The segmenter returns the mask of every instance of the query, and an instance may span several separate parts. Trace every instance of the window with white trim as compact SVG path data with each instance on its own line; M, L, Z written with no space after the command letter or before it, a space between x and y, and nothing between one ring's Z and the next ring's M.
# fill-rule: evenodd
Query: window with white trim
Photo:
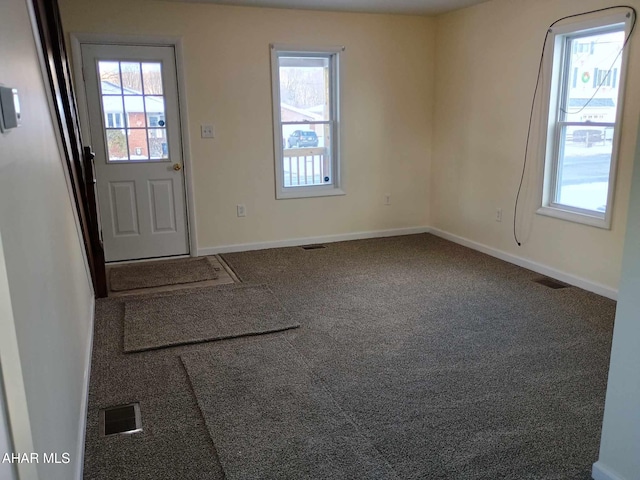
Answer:
M582 22L556 26L550 32L549 43L551 64L547 64L548 112L548 126L545 141L545 170L542 203L539 213L603 228L610 228L611 208L614 190L624 85L624 72L627 54L624 47L629 33L631 15L619 14Z
M276 199L342 195L340 169L339 66L341 47L328 49L302 48L272 44L271 49L276 187Z
M107 120L107 127L112 128L118 128L123 126L122 118L122 114L120 113L108 113L106 114Z

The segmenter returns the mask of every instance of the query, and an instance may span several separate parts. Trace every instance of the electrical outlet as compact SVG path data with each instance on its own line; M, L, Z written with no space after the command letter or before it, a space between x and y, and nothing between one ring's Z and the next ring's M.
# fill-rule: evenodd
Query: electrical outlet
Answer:
M213 125L201 125L201 138L214 138L214 129Z
M384 197L384 205L391 205L391 195L389 194L385 194Z
M237 217L245 217L246 215L246 209L245 205L241 204L238 204L237 207Z
M497 223L502 221L502 213L503 213L501 208L498 208L496 211L495 219Z

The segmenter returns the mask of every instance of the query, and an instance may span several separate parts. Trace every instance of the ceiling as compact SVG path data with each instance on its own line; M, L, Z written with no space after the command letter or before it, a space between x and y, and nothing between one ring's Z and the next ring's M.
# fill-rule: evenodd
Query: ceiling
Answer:
M381 13L388 13L418 15L434 15L485 2L486 0L173 0L175 1L205 3L262 7L301 9L318 10Z

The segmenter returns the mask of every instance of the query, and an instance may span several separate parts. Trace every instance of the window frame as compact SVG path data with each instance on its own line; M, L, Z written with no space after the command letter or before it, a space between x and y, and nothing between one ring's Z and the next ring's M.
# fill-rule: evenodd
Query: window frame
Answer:
M272 93L273 127L275 176L276 199L285 199L345 195L342 185L341 141L340 136L341 129L340 86L341 71L340 67L341 59L341 54L344 50L343 46L333 47L296 46L275 43L270 45L271 59ZM279 62L280 56L318 56L328 58L330 67L329 81L330 109L329 120L317 123L329 123L331 130L331 142L329 146L331 153L331 182L324 185L284 186L284 153L282 131ZM306 122L299 122L302 127Z
M618 157L623 114L629 49L628 43L621 54L621 63L617 78L618 88L617 108L613 134L606 209L603 213L592 210L561 204L556 201L559 159L561 150L561 136L564 125L583 122L571 122L560 119L560 109L573 73L569 68L571 51L567 47L567 40L618 30L616 26L621 27L627 40L633 20L631 11L612 14L599 15L580 21L568 21L553 27L550 31L544 54L545 90L542 117L547 129L541 134L542 170L542 185L537 213L543 215L610 230L616 184ZM590 126L597 127L611 122L591 122Z

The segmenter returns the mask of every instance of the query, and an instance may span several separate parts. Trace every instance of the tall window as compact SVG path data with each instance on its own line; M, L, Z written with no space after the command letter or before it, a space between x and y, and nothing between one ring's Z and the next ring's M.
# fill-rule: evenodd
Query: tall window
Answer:
M339 56L342 49L301 49L278 45L271 45L273 100L275 168L276 176L276 195L277 199L337 195L344 194L340 184L339 117Z
M616 15L592 21L555 27L550 36L553 62L548 83L549 112L545 154L545 182L540 213L604 228L610 228L610 214L615 182L616 161L624 82L625 53L623 49L629 26L629 18L623 15Z

